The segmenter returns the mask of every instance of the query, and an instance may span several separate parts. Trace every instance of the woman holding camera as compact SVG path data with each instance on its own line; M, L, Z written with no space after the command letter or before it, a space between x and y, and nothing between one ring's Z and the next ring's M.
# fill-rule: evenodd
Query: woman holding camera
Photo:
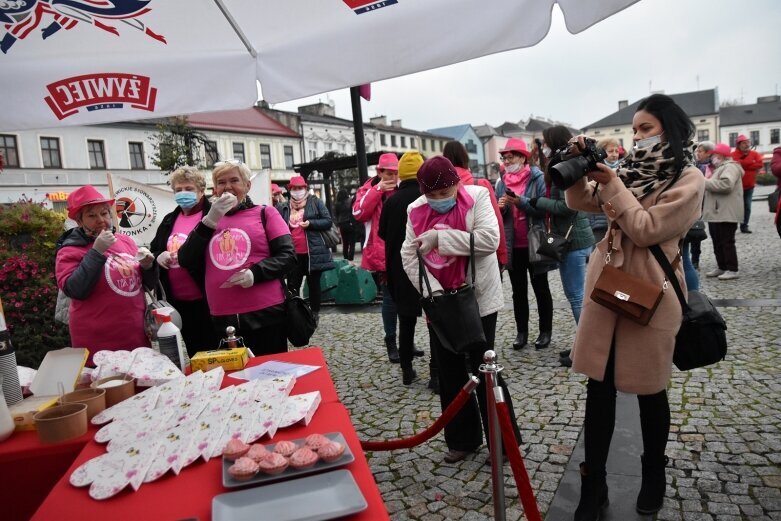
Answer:
M508 253L508 267L513 294L512 296L517 335L512 348L518 351L527 345L529 312L527 271L531 280L532 287L536 297L539 316L539 335L535 343L535 349L547 348L551 342L553 310L552 300L546 272L557 268L557 264L552 262L545 265L533 266L529 263L528 232L533 224L542 224L545 212L535 208L529 203L532 199L545 196L546 192L543 172L535 166L531 166L527 163L531 155L523 139L511 138L500 152L506 172L496 184L496 194L501 211Z
M664 271L648 248L657 244L674 266L681 286L685 287L682 266L677 260L680 242L699 215L705 180L692 159L694 126L684 111L668 96L655 94L641 101L633 118L634 147L617 171L598 161L596 168L576 181L565 191L567 206L584 211L603 211L611 223L612 250L608 252L608 241L600 242L588 263L585 292L590 295L606 263L632 276L663 286L665 278ZM575 521L595 521L608 502L605 466L615 423L616 390L638 395L644 453L642 457L642 483L636 504L637 512L650 515L661 509L665 490L665 450L670 428L670 411L666 389L670 379L675 337L681 322L682 310L674 291L665 291L648 325L640 325L590 299L585 301L572 353L573 370L588 377L584 430L585 442L585 462L580 465L581 497L574 517ZM574 144L582 151L585 147L585 140L581 136Z

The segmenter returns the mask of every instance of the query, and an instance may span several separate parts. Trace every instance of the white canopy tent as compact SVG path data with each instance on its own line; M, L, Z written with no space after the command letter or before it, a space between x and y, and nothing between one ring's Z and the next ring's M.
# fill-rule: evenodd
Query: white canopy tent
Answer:
M554 0L9 0L0 3L0 131L100 123L250 107L258 100L257 80L261 84L264 100L275 103L435 68L506 50L531 46L543 39L549 30ZM558 0L570 32L577 33L638 0ZM459 28L476 28L466 38Z

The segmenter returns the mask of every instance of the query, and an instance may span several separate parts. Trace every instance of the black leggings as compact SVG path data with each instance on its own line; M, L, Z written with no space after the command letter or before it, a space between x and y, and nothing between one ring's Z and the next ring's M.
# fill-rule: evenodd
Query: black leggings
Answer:
M616 393L614 378L615 345L612 345L603 382L588 378L584 432L585 438L585 459L588 470L605 468L615 423ZM651 395L637 395L639 405L644 454L653 459L664 457L670 426L670 411L666 389Z
M514 316L518 333L528 332L529 310L528 287L527 272L537 301L537 306L539 318L539 332L552 332L553 304L546 273L533 274L528 258L528 248L513 248L512 268L509 273L512 289L512 296Z
M289 291L295 295L299 295L304 276L308 277L307 278L309 293L309 303L310 307L313 312L319 312L321 300L321 287L320 282L321 272L309 272L309 254L297 254L297 262L295 268L288 274L287 285Z

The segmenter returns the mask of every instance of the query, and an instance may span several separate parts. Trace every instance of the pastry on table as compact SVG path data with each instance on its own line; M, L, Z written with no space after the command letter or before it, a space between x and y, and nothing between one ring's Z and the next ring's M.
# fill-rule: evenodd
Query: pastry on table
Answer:
M229 476L238 481L244 481L253 478L257 473L259 469L258 463L253 459L246 457L239 457L228 469Z
M311 449L306 447L298 448L290 457L289 462L291 466L297 469L304 469L312 467L319 459L319 457L317 453Z

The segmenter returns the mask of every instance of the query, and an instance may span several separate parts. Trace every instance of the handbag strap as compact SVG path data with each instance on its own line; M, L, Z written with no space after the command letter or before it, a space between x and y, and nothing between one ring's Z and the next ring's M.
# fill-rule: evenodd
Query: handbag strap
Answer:
M428 293L428 298L432 298L433 294L427 272L426 271L424 261L420 249L416 249L416 254L418 258L419 266L419 286L422 294L423 283L425 283ZM467 269L469 272L471 267L471 283L474 287L475 281L475 265L474 242L474 233L470 232L470 261Z
M658 245L649 246L649 249L659 263L673 287L680 303L682 309L684 313L690 309L684 297L682 289L674 273L674 269L667 258ZM680 257L680 252L676 258L676 261Z

